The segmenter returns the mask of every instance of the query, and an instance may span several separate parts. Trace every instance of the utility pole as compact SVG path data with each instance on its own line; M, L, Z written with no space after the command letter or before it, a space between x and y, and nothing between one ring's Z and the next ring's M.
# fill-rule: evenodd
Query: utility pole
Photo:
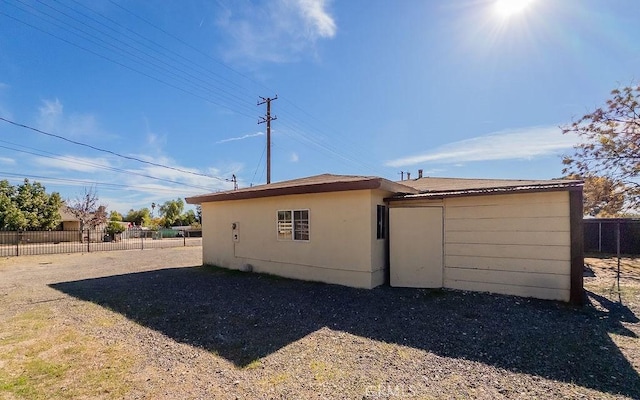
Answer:
M267 107L266 116L259 119L258 124L266 123L267 129L266 128L267 144L267 168L267 179L266 183L270 185L271 179L271 121L278 118L275 116L271 117L271 101L278 99L277 93L274 98L270 98L260 97L261 101L258 102L257 105L261 105L266 103Z
M404 171L400 171L399 173L401 176L401 181L404 181Z
M231 182L232 181L234 185L234 189L232 190L238 190L237 178L235 174L232 174L232 178Z

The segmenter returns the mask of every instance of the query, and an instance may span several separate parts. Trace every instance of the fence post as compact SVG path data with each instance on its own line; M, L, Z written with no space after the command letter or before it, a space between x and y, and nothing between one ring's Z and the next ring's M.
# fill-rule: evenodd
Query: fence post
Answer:
M20 235L20 231L18 230L16 230L16 256L19 256L19 249Z
M91 229L87 228L87 251L89 254L90 250L90 230Z
M620 297L620 277L621 255L621 237L620 220L618 220L616 226L616 237L617 259L617 284L618 294Z
M141 230L140 234L141 240L141 250L144 250L144 238L146 235L146 233L145 232Z
M186 247L186 235L184 231L183 234L183 247Z
M601 253L602 253L602 222L599 222L598 224L599 228L598 245L598 252Z

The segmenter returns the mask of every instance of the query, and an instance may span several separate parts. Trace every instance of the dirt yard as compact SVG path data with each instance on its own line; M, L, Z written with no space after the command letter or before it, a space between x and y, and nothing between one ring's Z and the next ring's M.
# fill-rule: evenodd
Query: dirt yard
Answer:
M98 398L155 399L391 399L481 398L485 399L596 398L640 398L640 322L640 261L623 259L620 291L616 284L615 259L587 259L586 284L589 305L579 308L553 302L465 292L382 288L363 290L201 267L201 247L4 258L0 260L0 399Z

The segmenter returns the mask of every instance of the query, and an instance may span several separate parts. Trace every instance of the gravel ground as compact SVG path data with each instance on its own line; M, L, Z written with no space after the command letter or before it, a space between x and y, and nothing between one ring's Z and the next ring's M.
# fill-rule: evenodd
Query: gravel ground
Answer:
M94 393L84 397L195 399L317 399L484 398L489 399L590 398L640 398L640 354L638 314L640 310L640 263L629 259L621 283L622 293L611 290L616 279L609 260L588 259L588 306L578 308L555 302L468 292L387 288L365 290L201 267L201 248L181 248L20 257L0 260L0 352L16 350L2 345L2 325L31 310L41 311L49 323L78 330L85 341L117 350L130 361L120 363L123 390ZM58 391L74 387L73 374L60 374ZM0 362L0 373L19 373L7 370L11 360ZM87 360L97 369L100 362Z

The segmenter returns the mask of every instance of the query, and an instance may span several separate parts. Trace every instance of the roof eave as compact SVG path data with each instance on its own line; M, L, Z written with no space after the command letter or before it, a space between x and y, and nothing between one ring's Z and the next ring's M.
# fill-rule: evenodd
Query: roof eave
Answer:
M264 188L258 190L238 191L231 191L188 197L185 199L188 204L200 204L208 202L227 201L290 195L333 192L357 190L366 190L381 189L396 193L418 193L415 189L376 177L357 181L332 182L316 183L292 186L278 187L270 187L266 184Z

